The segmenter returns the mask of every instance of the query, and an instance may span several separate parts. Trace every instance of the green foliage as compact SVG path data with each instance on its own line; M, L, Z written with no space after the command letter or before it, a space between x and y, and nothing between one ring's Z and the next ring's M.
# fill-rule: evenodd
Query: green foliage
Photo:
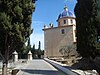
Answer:
M66 46L62 46L59 51L63 56L66 60L66 57L69 57L67 58L71 57L72 54L70 53L75 53L74 56L75 54L76 56L76 52L75 52L76 50L76 45L70 45Z
M23 49L24 51L25 47L25 43L29 37L32 32L31 27L31 20L32 14L35 8L34 5L31 0L1 0L0 3L0 41L1 39L0 44L0 55L4 58L2 59L9 60L10 55L11 56L15 49L16 51L17 49L17 52L21 53Z
M35 49L35 44L33 44L32 52L33 56L33 58L41 58L42 55L44 55L44 50L41 50L40 46L41 44L39 40L39 44L38 47L39 45L38 49Z
M100 18L99 20L100 16L99 14L100 12L100 7L99 9L100 4L100 0L77 0L77 3L75 7L76 23L77 27L76 25L77 33L77 50L80 54L81 55L84 57L95 57L97 54L97 34L98 34L97 32L100 27L99 25L100 23Z
M31 27L31 21L32 13L34 10L34 5L31 0L0 0L0 56L1 56L3 60L3 64L7 64L5 65L3 65L2 75L7 75L7 67L8 61L10 57L15 50L19 53L21 53L25 48L25 43L32 32Z
M41 42L39 40L38 50L41 50Z
M29 36L28 41L27 48L25 53L26 55L29 51L33 50L31 48L30 42L30 38Z

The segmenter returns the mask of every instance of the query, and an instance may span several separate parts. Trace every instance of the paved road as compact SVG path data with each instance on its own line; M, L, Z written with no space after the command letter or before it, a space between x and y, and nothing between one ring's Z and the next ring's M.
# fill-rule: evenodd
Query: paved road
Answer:
M45 61L40 59L41 60L35 59L31 61L30 61L27 66L28 67L22 66L24 67L20 70L22 71L18 71L20 72L16 75L67 75L62 72L63 71L58 70L51 65Z

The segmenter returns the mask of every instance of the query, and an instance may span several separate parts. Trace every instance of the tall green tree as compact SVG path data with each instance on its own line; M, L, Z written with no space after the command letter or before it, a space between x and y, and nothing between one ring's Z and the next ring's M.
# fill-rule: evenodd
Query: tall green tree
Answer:
M23 50L23 48L27 39L30 35L32 33L31 26L31 20L32 12L33 12L35 8L34 9L34 4L31 2L36 0L0 0L0 56L2 57L3 61L3 70L2 68L3 72L2 72L3 74L1 75L7 75L7 66L9 58L16 49L16 51L21 50Z
M41 42L39 40L38 50L41 50Z
M75 8L74 12L75 10L76 19L76 23L77 27L76 25L77 33L77 50L80 54L81 56L86 57L90 57L95 58L95 56L96 56L98 52L97 48L97 44L100 44L97 42L98 32L99 28L100 30L100 24L99 26L100 22L100 0L77 0L77 4L76 4ZM99 46L100 48L100 45Z
M35 44L33 44L32 51L33 59L36 54Z
M30 36L27 40L27 45L24 45L23 50L16 51L19 53L19 58L22 59L26 59L27 57L28 52L32 50L30 43Z
M28 53L29 49L31 51L30 39L30 36L28 39L27 50Z
M41 58L41 42L39 41L38 49L37 54L38 52L38 58Z

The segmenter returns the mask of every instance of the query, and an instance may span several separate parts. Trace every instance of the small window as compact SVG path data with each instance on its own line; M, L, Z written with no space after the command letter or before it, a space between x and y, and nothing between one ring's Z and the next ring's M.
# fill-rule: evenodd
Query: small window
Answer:
M66 24L66 20L64 20L64 24Z
M73 24L73 20L71 18L70 22L71 20L71 24Z
M65 32L64 28L63 30L62 28L61 33L64 34Z

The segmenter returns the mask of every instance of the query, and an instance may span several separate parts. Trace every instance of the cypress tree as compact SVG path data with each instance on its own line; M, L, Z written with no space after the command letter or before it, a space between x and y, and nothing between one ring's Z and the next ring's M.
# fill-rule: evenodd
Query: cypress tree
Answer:
M33 59L36 54L35 44L33 44L32 51Z
M27 51L31 50L30 40L30 36L28 39L28 45L27 46L28 50Z
M100 23L100 14L99 16L100 12L100 0L77 0L77 4L76 4L75 8L74 12L75 10L76 19L76 23L77 27L76 25L77 33L77 50L81 56L86 57L90 57L95 58L95 56L96 56L98 52L97 47L98 41L97 43L98 31L100 27L99 25Z
M7 67L8 61L13 52L16 50L19 51L17 50L22 50L28 37L29 37L32 32L31 27L31 20L32 12L33 12L35 8L34 7L34 3L33 5L32 0L0 0L0 56L2 57L3 61L3 72L2 72L3 74L1 75L7 75Z
M38 50L41 50L41 42L39 40Z

